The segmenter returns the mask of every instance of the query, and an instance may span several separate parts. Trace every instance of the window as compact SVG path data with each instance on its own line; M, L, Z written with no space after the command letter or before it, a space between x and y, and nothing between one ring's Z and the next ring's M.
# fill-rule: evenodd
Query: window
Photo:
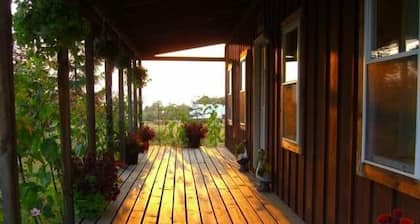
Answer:
M363 98L362 163L420 180L420 132L417 132L417 125L420 124L418 98L420 93L418 81L419 55L419 0L366 0L365 21L365 58L363 82Z
M282 75L281 73L282 87L281 89L282 93L281 101L282 106L281 123L282 133L282 147L295 152L300 153L299 144L299 69L299 13L296 13L288 18L281 28L283 29L282 36Z
M232 64L230 63L231 64L227 64L227 83L228 89L227 100L227 104L226 106L227 110L226 114L227 116L227 124L229 125L233 125L233 102L232 91L233 79Z
M247 56L247 52L245 49L240 55L240 65L241 81L240 92L239 97L240 97L239 101L240 105L240 125L242 129L245 129L246 121L246 68L247 64L246 62Z

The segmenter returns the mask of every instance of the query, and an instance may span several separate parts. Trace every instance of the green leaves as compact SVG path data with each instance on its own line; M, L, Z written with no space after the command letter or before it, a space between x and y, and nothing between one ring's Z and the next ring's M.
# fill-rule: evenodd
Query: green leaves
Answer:
M75 42L83 40L89 32L89 23L79 14L79 6L75 2L70 3L63 0L17 0L17 11L14 17L14 23L15 37L19 45L27 45L42 50L50 55L55 53L59 48L71 48L75 47Z

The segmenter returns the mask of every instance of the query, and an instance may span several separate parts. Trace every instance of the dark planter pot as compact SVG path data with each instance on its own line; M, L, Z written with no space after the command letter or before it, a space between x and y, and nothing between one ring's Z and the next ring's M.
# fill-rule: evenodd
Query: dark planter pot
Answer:
M138 156L139 152L135 150L127 150L126 155L126 164L129 165L133 165L137 164L138 160Z
M199 148L201 144L201 139L199 138L191 137L193 138L188 138L189 142L188 146L191 148Z
M271 180L264 180L260 179L259 184L257 188L258 191L261 192L270 192L270 186Z
M239 171L244 172L248 172L249 170L249 158L247 157L242 156L238 156L238 160L237 161L240 166L239 169Z

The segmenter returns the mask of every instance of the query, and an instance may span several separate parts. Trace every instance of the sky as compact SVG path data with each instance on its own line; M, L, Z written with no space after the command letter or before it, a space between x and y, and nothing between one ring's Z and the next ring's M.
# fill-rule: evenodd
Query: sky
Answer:
M142 61L142 65L148 70L148 74L151 80L143 90L143 107L148 106L157 101L161 101L163 105L174 104L184 104L191 105L192 101L197 98L204 95L212 97L219 97L224 96L225 90L225 62L200 62L178 61ZM211 46L158 55L161 56L183 56L220 57L224 57L224 44L220 44ZM114 74L114 79L113 92L117 93L118 75Z

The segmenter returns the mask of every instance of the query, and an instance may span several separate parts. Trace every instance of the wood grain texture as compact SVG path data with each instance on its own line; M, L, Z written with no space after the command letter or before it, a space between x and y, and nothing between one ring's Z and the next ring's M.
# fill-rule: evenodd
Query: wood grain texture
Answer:
M255 182L239 171L233 155L224 148L183 149L182 148L163 147L152 147L148 154L141 157L138 164L127 168L120 177L122 181L121 192L117 199L108 206L104 214L96 220L85 220L84 223L197 223L290 223L288 217L268 199L255 190Z

